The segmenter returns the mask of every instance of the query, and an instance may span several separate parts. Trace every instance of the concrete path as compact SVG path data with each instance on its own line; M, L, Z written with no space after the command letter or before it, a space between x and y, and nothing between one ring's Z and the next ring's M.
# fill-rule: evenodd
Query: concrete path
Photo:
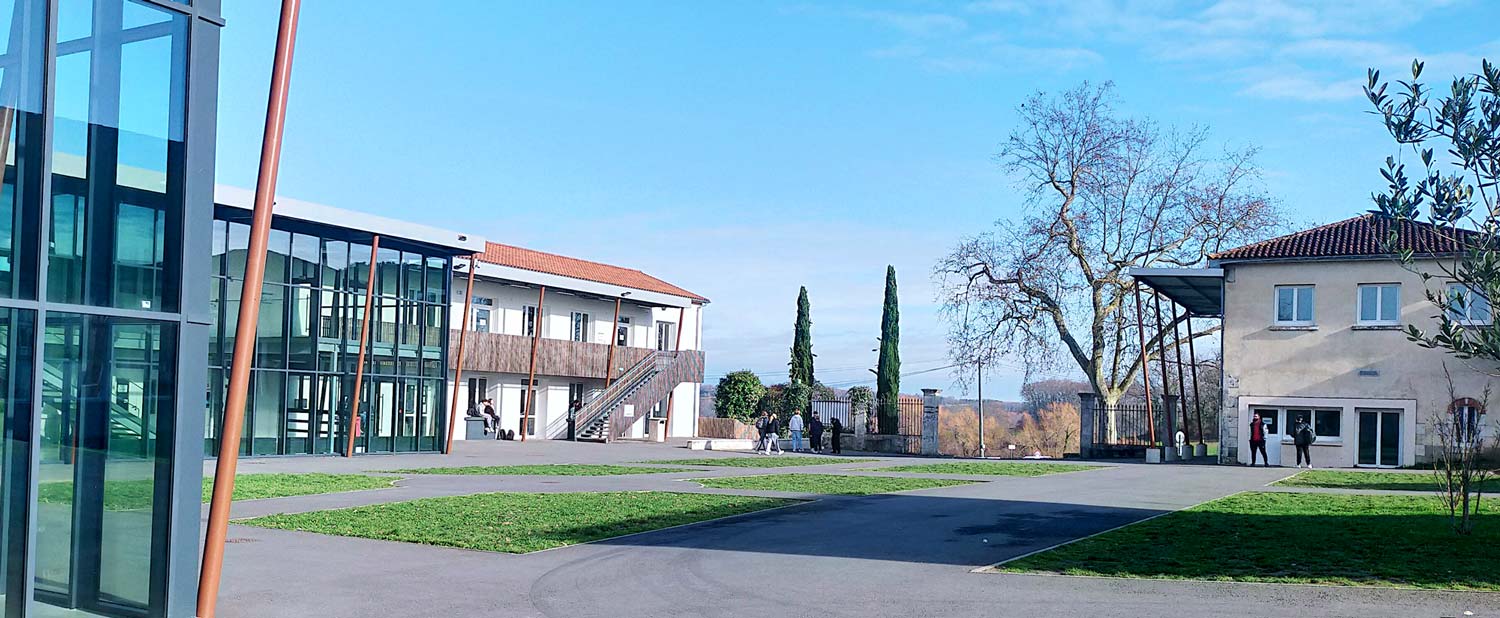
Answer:
M1039 478L985 477L984 483L878 496L827 498L783 509L525 555L497 554L237 526L232 527L219 615L224 617L507 616L605 617L715 616L1140 616L1144 615L1331 616L1423 616L1500 615L1500 595L1342 588L1007 575L971 572L976 568L1239 491L1260 489L1295 470L1198 466L1126 465ZM566 491L654 489L771 495L788 494L701 489L683 478L767 473L765 469L719 468L703 472L611 477L473 477L411 476L394 489L238 503L233 512L239 517L487 491ZM591 445L539 442L467 444L454 456L409 456L397 458L263 460L241 470L351 472L443 465L505 465L523 463L604 463L710 456L659 445ZM772 472L830 472L888 464L835 464L831 466L776 469Z

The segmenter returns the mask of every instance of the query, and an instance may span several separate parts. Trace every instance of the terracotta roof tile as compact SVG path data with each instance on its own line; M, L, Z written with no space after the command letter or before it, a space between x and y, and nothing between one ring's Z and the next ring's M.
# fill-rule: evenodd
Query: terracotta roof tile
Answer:
M1210 259L1221 261L1265 260L1352 257L1392 255L1385 244L1392 229L1397 232L1397 248L1411 250L1418 254L1450 254L1464 250L1462 241L1428 223L1409 220L1400 220L1372 213L1209 255ZM1461 235L1473 234L1464 230Z
M709 302L706 298L637 270L487 241L485 251L480 258L482 262L538 272L689 298L702 302Z

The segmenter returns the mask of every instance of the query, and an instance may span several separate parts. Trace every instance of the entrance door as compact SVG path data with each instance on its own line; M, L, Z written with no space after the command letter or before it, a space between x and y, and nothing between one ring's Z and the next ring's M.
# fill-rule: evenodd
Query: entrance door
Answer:
M1400 445L1401 441L1401 412L1396 410L1373 410L1359 409L1358 414L1358 447L1357 462L1359 466L1394 467L1400 465L1401 457Z

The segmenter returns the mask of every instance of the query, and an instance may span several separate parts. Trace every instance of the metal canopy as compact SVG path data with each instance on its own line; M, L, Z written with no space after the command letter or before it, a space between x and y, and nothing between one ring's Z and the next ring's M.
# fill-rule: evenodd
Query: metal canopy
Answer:
M1127 272L1132 278L1156 291L1184 308L1194 317L1223 317L1223 294L1224 274L1221 268L1132 268Z

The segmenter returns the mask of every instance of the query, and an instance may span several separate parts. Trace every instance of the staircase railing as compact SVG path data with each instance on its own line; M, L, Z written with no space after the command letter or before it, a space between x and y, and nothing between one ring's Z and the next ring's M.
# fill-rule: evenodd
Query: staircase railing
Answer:
M621 401L620 405L633 405L638 409L648 408L666 399L677 386L685 382L701 379L702 359L701 353L693 351L672 352L668 351L660 351L655 354L655 371L641 378L641 383L635 388ZM627 424L626 420L611 416L610 421L610 432L613 437L624 433Z
M585 427L607 414L628 394L635 384L656 370L657 360L656 355L648 355L629 367L622 375L611 381L610 386L600 392L583 406L577 416L576 427L581 428Z

